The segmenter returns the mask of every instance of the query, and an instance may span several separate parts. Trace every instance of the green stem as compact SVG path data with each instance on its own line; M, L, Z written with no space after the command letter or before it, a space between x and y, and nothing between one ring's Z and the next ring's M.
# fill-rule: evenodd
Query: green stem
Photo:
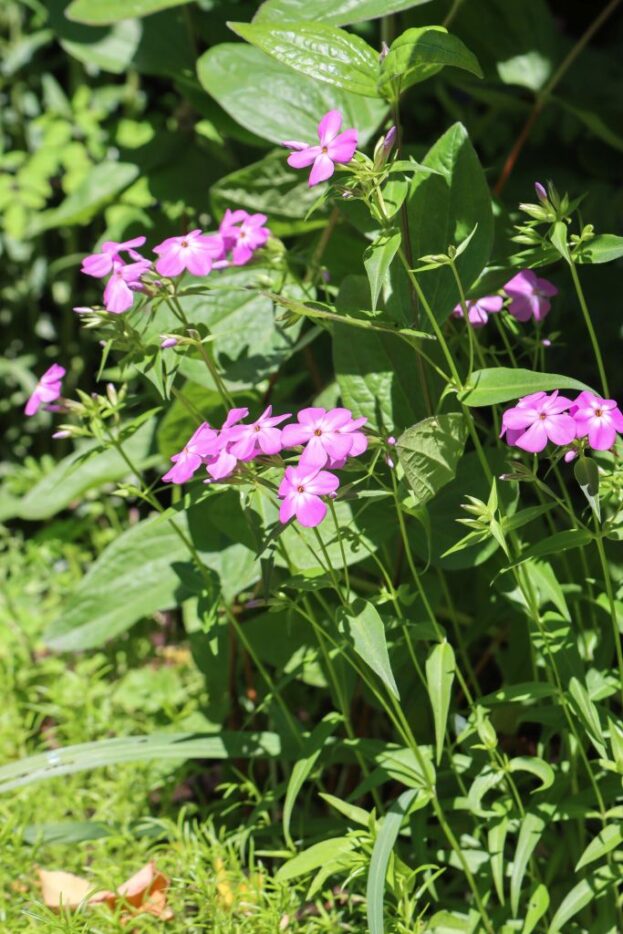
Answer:
M595 540L602 570L608 601L613 632L619 675L619 687L622 707L623 705L623 653L617 615L615 599L612 586L611 578L601 534L598 528Z
M572 260L569 264L570 272L589 336L597 364L604 398L609 398L609 388L602 356L597 337L576 268L575 264Z

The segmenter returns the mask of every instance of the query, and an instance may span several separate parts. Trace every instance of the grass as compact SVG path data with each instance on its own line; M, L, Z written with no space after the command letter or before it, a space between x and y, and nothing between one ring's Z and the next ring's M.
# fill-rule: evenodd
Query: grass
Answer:
M208 763L183 765L153 762L105 768L37 783L0 795L0 931L107 934L124 931L206 932L309 932L362 931L365 927L362 899L328 888L307 903L303 886L276 883L270 872L270 862L254 851L254 839L269 839L271 826L279 817L252 780ZM6 535L1 543L0 616L0 759L2 763L64 745L155 730L206 728L202 708L207 699L205 684L184 644L166 644L167 619L143 624L105 650L67 657L50 654L42 643L42 633L59 611L64 594L73 586L112 532L105 522L102 527L58 522L26 541ZM74 872L93 881L94 888L115 888L152 858L170 880L169 903L175 917L166 923L143 913L124 926L120 909L116 914L103 905L60 914L43 906L36 867Z

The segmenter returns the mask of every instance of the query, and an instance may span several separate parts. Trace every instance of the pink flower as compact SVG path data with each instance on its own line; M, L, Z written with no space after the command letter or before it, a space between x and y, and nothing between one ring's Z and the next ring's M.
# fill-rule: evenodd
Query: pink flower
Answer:
M237 459L243 461L249 460L260 454L270 455L277 454L282 448L281 437L283 432L275 426L290 417L290 413L272 417L272 406L268 406L262 415L254 423L247 425L241 425L231 428L229 435L232 442L229 446L229 452Z
M526 322L532 317L538 322L543 320L550 311L551 305L549 298L559 293L558 289L546 279L537 277L533 270L523 270L518 273L504 286L504 290L511 299L508 311L519 321Z
M585 390L577 398L571 409L571 413L576 424L577 438L587 437L590 445L594 450L606 451L611 449L615 443L618 432L623 432L623 415L614 400L605 400Z
M81 272L96 278L102 278L111 273L115 262L122 262L120 252L128 252L131 258L137 261L144 260L133 248L143 246L146 240L144 235L124 242L109 241L102 243L101 252L89 255L82 261Z
M232 408L227 416L219 433L219 445L216 453L206 459L206 469L211 479L216 481L224 479L232 474L238 463L238 458L229 451L229 446L232 441L232 429L242 419L248 415L248 407Z
M154 252L160 256L156 263L156 270L161 275L169 277L178 275L187 269L194 276L204 276L209 274L215 261L221 259L224 254L224 244L220 234L204 235L200 229L196 229L182 236L168 238L154 248Z
M298 423L285 426L280 436L283 448L301 445L306 445L300 460L300 466L322 468L330 461L332 466L339 464L349 456L357 456L366 450L368 444L366 436L359 430L366 422L366 418L353 419L351 410L344 408L335 408L327 412L324 408L312 407L301 410L298 414Z
M112 273L106 285L103 296L106 309L110 312L117 314L125 312L132 306L135 292L141 288L140 278L151 266L150 260L142 260L129 264L123 264L122 260L114 259L112 267Z
M507 434L507 442L531 453L537 453L544 450L549 440L558 445L570 444L576 436L576 423L567 411L573 404L571 400L561 396L556 391L549 395L543 392L534 393L519 400L516 406L506 410L503 414L501 435Z
M304 527L314 527L320 524L325 517L327 511L327 507L320 497L334 494L339 486L339 478L329 472L300 464L296 467L287 467L277 493L283 500L279 513L280 522L287 523L294 515Z
M235 266L245 265L251 258L255 251L266 243L270 235L270 229L264 225L268 217L262 213L251 214L241 209L233 212L227 209L219 228L219 232L223 240L225 251L232 251L232 261Z
M489 314L498 313L503 308L503 299L499 296L486 296L479 299L466 302L469 323L475 328L483 327L488 321ZM455 317L459 318L463 317L463 309L460 303L455 306L452 313Z
M205 421L197 429L181 451L170 458L174 465L162 478L165 482L180 484L187 482L201 466L205 458L219 451L219 433Z
M321 120L318 127L319 145L313 146L301 141L287 141L282 144L295 151L291 153L287 160L289 165L294 168L304 168L314 164L309 177L309 186L313 186L330 178L334 172L334 163L347 163L351 161L356 150L358 139L357 129L349 129L341 133L342 115L339 110L331 110Z
M53 402L60 397L62 389L62 380L66 373L66 369L54 362L38 381L34 390L27 402L25 408L25 412L26 416L33 416L39 409L43 405Z

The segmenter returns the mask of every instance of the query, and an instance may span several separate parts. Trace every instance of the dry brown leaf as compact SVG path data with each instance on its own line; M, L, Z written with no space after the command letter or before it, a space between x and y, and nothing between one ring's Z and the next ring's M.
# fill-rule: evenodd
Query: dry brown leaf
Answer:
M64 907L74 909L83 903L90 904L106 903L112 910L120 900L130 905L134 912L124 914L122 921L130 920L133 914L144 912L151 914L163 920L170 920L174 914L167 905L168 878L157 869L154 862L150 861L115 891L94 891L92 883L88 880L67 872L38 870L44 902L48 907L57 908Z

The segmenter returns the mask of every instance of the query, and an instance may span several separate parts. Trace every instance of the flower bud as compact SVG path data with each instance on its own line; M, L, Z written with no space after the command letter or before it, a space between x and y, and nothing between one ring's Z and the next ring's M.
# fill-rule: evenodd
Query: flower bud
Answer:
M178 342L177 338L173 337L168 337L163 340L160 345L160 349L167 349L176 346Z
M546 202L548 199L548 195L546 190L542 183L536 181L534 184L535 191L538 198L541 202Z
M389 152L394 144L396 138L397 130L396 126L392 125L384 137L384 141L383 146L387 154Z
M384 41L382 41L381 46L381 50L379 54L379 62L383 62L389 52L389 48L388 44Z

